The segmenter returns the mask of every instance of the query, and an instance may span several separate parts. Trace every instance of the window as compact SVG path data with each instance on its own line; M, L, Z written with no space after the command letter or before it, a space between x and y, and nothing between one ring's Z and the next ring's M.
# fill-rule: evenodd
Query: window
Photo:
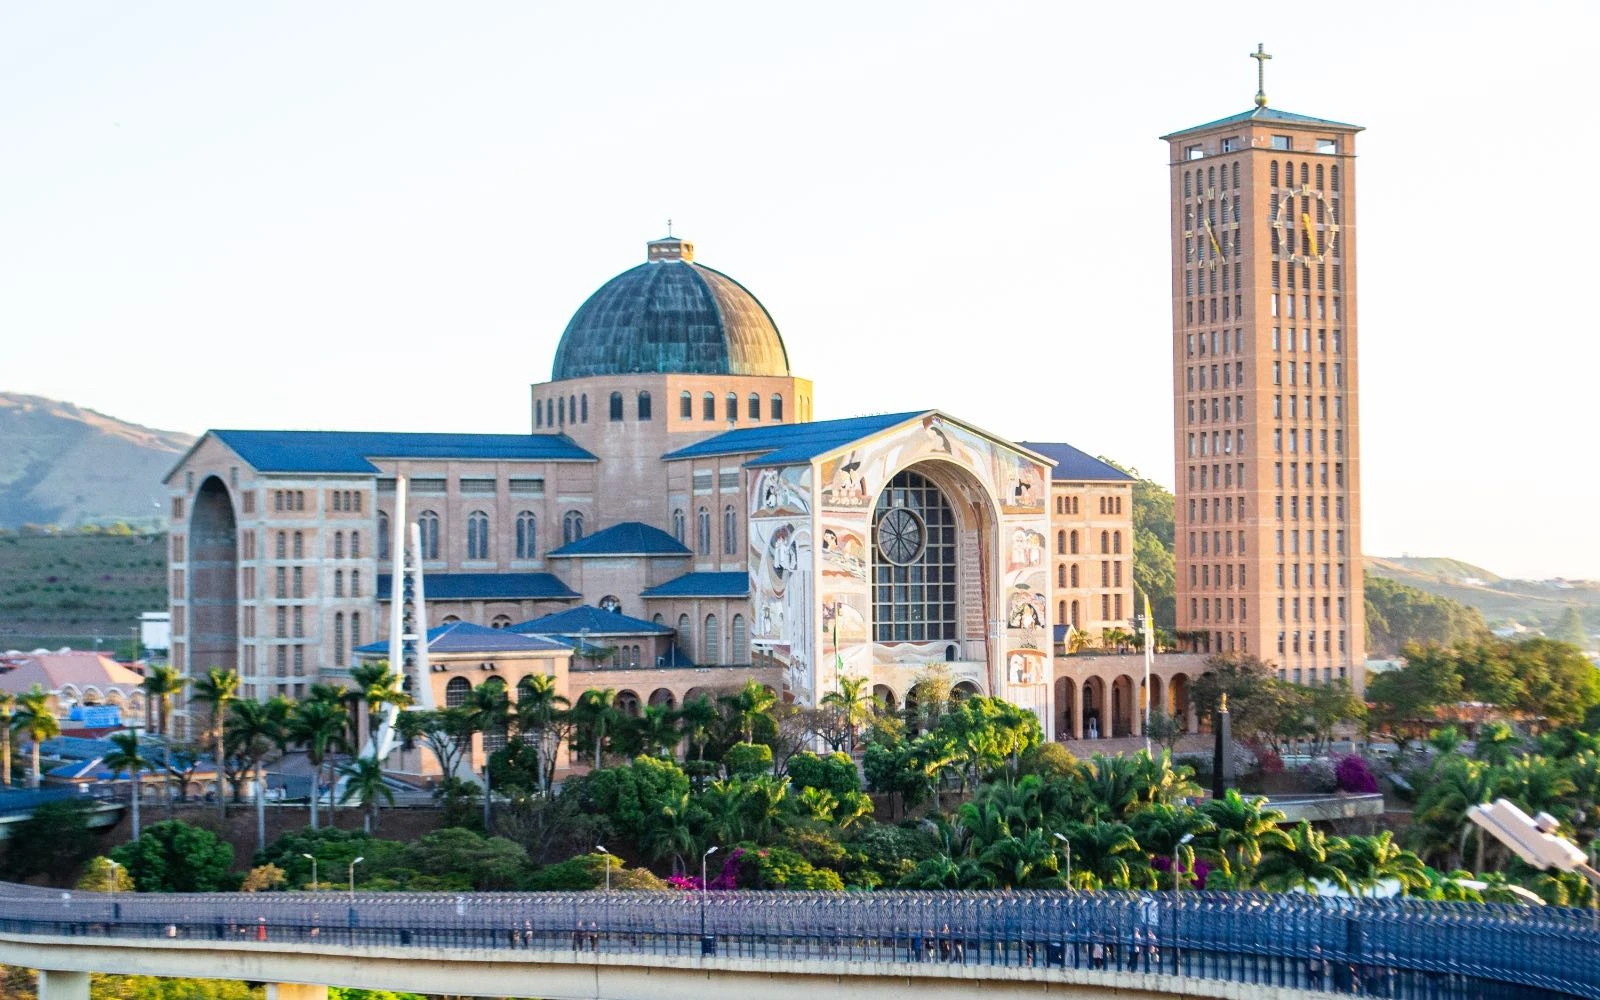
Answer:
M748 398L748 418L752 420L759 420L761 417L761 399L758 393L751 393Z
M587 396L585 393L581 398L581 423L587 423L588 415L588 405Z
M723 513L723 554L729 557L737 551L738 536L736 512L733 505L727 505Z
M427 509L419 514L418 519L422 559L439 559L439 535L440 521L437 513Z
M334 597L344 597L344 572L341 570L336 570L334 576Z
M563 544L570 544L582 539L584 535L583 515L577 511L568 511L563 518Z
M1066 554L1066 531L1057 531L1056 550L1058 554ZM1060 505L1061 498L1058 498L1058 508Z
M378 512L377 525L378 536L377 540L379 560L387 561L390 557L390 518L386 512Z
M464 677L457 676L450 679L447 684L445 702L446 708L458 708L464 706L470 697L471 683Z
M881 642L945 640L957 638L957 569L956 520L948 501L936 485L918 473L905 470L894 477L879 496L874 510L871 551L874 639ZM1021 605L1011 611L1018 626L1043 627L1042 609Z
M304 597L304 567L295 566L293 570L293 597L300 598Z
M711 551L711 524L709 510L703 506L697 510L697 552L701 555L709 555Z
M515 525L515 559L533 559L537 557L537 517L533 512L525 510L517 513Z
M344 638L345 630L344 613L336 613L334 617L334 661L336 666L342 667L346 665L346 651Z
M637 419L641 421L648 421L652 419L652 402L650 393L647 391L639 391L637 398Z
M484 511L475 511L468 515L467 529L467 560L484 560L489 558L489 519Z
M1110 552L1110 548L1109 541L1110 533L1103 530L1100 534L1100 543L1099 552L1104 553ZM1101 504L1104 505L1104 499Z
M1074 530L1069 534L1069 549L1071 554L1079 554L1079 535L1078 531Z
M687 420L692 419L692 397L691 393L687 391L683 391L680 395L680 418Z
M1197 144L1185 147L1184 152L1184 159L1189 160L1194 160L1201 159L1204 155L1203 145Z
M717 618L714 614L708 614L704 620L701 659L702 664L715 664L721 662L720 648L720 630Z
M609 420L615 422L619 422L623 420L623 398L620 392L614 391L609 394Z
M710 392L706 392L703 396L702 401L702 419L708 421L714 421L716 417L715 398L714 394Z
M1073 564L1070 568L1069 580L1070 580L1069 586L1072 588L1078 588L1080 585L1080 573L1078 564Z
M359 531L352 531L350 534L350 545L349 550L351 559L361 559L361 536Z
M774 394L771 398L771 418L775 421L782 421L784 417L784 404L783 397L778 394Z
M749 661L746 620L742 614L735 614L731 620L730 639L731 645L729 658L731 663L742 664Z
M685 512L681 509L675 509L672 514L672 529L674 538L681 544L685 539Z
M1122 552L1121 537L1120 531L1118 531L1113 533L1113 541L1112 552L1115 554L1119 554Z
M351 570L351 597L361 597L361 575L359 570Z
M304 558L304 537L303 532L296 531L293 536L293 555L295 559L300 559Z
M1058 564L1057 573L1057 586L1063 588L1067 587L1067 568L1065 564Z

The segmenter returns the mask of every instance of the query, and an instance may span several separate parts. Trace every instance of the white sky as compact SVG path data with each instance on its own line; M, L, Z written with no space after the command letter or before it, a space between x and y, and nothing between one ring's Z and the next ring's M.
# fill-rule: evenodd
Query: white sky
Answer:
M734 275L765 301L785 336L795 373L816 380L818 418L936 405L1011 438L1062 439L1172 481L1166 148L1156 136L1249 108L1255 87L1254 44L1266 42L1272 106L1368 126L1359 141L1366 551L1458 556L1510 575L1600 576L1592 420L1596 343L1591 175L1597 156L1593 43L1600 34L1600 4L567 3L50 3L0 6L0 388L62 398L143 424L190 431L229 426L520 432L529 428L527 383L544 379L566 319L601 282L639 261L669 215L705 263Z

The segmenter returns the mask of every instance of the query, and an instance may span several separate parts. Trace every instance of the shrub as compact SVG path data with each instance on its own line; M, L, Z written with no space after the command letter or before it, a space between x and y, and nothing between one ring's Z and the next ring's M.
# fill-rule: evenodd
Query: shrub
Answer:
M65 800L38 805L30 816L14 825L5 844L4 875L11 880L20 881L43 875L56 885L66 885L77 872L95 853L95 836L88 826L91 810L88 801Z
M176 820L168 820L147 827L139 839L112 850L112 859L126 866L139 892L212 892L228 890L237 886L238 878L232 875L233 849L210 831Z
M755 776L772 773L773 756L771 747L764 744L738 743L728 748L723 757L723 763L730 778Z
M1357 754L1351 754L1339 760L1336 767L1337 788L1341 791L1358 794L1377 793L1379 789L1377 780L1366 760Z

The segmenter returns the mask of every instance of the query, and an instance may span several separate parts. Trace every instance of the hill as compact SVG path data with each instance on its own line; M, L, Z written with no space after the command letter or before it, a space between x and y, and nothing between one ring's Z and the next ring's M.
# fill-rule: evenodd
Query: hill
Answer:
M65 402L14 393L0 393L0 528L18 528L26 524L72 528L87 524L109 524L121 521L139 527L164 526L164 492L159 481L195 439L189 435L138 426Z
M1452 559L1391 558L1368 556L1363 559L1368 576L1384 578L1479 610L1491 625L1514 622L1538 631L1554 630L1568 608L1577 608L1589 632L1600 630L1600 582L1534 581L1503 578L1485 569Z
M140 612L165 610L167 603L165 535L95 534L0 535L0 650L70 647L96 649L95 638L103 639L105 649L126 647Z

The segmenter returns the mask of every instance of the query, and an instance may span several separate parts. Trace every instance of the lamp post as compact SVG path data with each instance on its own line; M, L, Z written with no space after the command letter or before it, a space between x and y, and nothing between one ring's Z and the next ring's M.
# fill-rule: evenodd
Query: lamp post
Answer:
M364 861L364 857L357 857L348 865L349 885L349 891L353 899L355 889L354 880L354 873L355 867Z
M1066 866L1065 877L1066 875L1067 888L1071 890L1071 844L1069 839L1063 834L1059 832L1054 832L1053 837L1064 845L1065 850Z
M702 945L706 930L706 905L705 894L708 890L707 863L709 856L717 852L718 848L715 844L706 849L702 856L702 876L700 917Z
M1194 833L1188 833L1179 839L1175 847L1173 857L1174 885L1175 893L1181 890L1181 881L1180 877L1181 865L1180 856L1182 847L1190 843L1194 838Z
M312 865L312 891L316 891L317 886L319 881L318 876L318 860L314 855L307 853L303 853L302 857L310 861Z
M610 892L610 868L611 856L607 848L602 845L597 845L596 850L600 852L604 857L605 861L605 891Z
M1589 863L1589 857L1573 843L1555 833L1560 821L1543 812L1531 818L1508 799L1500 798L1494 802L1476 805L1467 810L1469 819L1499 840L1530 865L1543 871L1553 867L1566 872L1578 872L1591 883L1591 896L1600 892L1600 872ZM1596 928L1600 930L1600 908L1595 913Z

